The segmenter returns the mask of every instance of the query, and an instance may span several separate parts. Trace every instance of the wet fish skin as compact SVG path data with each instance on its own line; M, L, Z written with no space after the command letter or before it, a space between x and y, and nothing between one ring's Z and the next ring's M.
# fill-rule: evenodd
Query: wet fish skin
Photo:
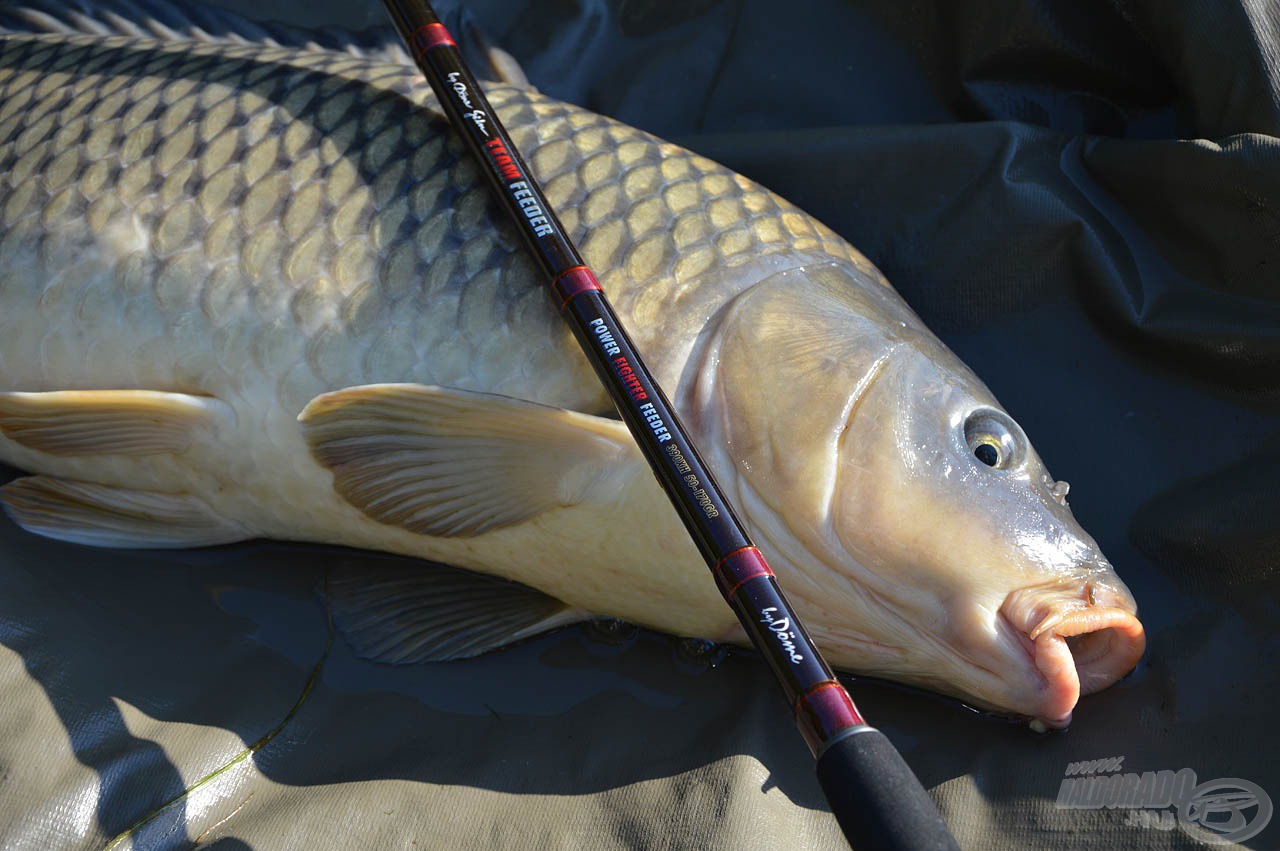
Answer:
M78 541L135 546L156 541L156 517L165 518L163 545L265 536L346 544L422 556L520 580L586 611L612 614L674 633L745 641L628 436L604 415L612 408L470 162L409 70L321 52L119 39L11 36L0 41L0 424L0 459L42 475L5 490L6 509L30 529ZM1064 725L1080 691L1104 687L1131 668L1142 648L1133 599L1059 498L1053 481L1012 420L1005 434L1018 459L995 472L975 461L966 431L1002 413L988 390L934 338L866 260L832 232L761 187L707 160L600 116L517 89L494 87L490 98L728 490L834 664L927 685L984 705ZM1094 632L1078 666L1064 638Z
M201 493L221 517L251 516L256 535L331 541L423 554L421 538L360 519L355 532L351 507L333 495L330 475L310 462L295 416L319 394L359 385L398 382L498 393L573 410L610 414L612 405L547 297L532 264L425 87L410 69L329 53L245 46L57 36L11 36L0 42L0 229L1 386L12 391L142 387L215 398L226 405L235 432L204 432L182 460L156 455L107 463L35 456L19 445L5 455L25 469L137 488ZM488 94L555 206L665 383L675 387L679 360L667 350L689 345L708 314L734 292L704 277L773 255L789 259L799 250L871 266L833 233L765 190L707 160L597 115L510 87L496 86ZM618 606L616 597L662 581L640 563L663 564L673 593L663 612L670 631L721 633L734 623L701 569L685 571L693 551L659 495L627 512L659 539L658 553L635 554L636 570L625 570L630 546L589 536L574 523L560 524L553 542L501 543L497 552L476 556L472 542L435 541L431 555L447 562L502 573L506 562L526 562L507 574L591 609L655 621ZM594 564L618 565L610 581L591 587L528 566L530 548L556 554L573 546Z
M292 322L312 376L296 376L283 401L292 407L337 382L390 374L500 392L505 378L527 394L527 374L542 376L533 398L581 410L610 411L601 389L558 367L569 338L550 310L513 232L496 216L474 167L437 117L411 107L433 102L406 70L323 53L102 39L9 37L3 56L6 75L0 129L13 138L3 162L8 184L2 222L12 248L29 228L42 227L42 270L49 275L83 247L114 240L115 275L128 276L119 257L135 246L152 258L156 306L176 308L211 332L225 331L230 317L259 324L238 334L254 339L256 363L270 360L259 332L283 312ZM507 87L496 87L490 94L563 219L620 304L654 340L673 330L648 323L676 290L713 266L736 265L758 254L812 251L870 264L828 230L762 189L710 162L610 120ZM517 351L493 334L495 315L530 341ZM74 287L62 284L43 296L45 312ZM209 364L179 365L179 376L208 373ZM418 263L428 264L422 286L407 290ZM147 353L161 341L134 339L134 350ZM428 315L432 327L410 328L410 316ZM555 352L532 350L552 339ZM439 321L447 310L457 322Z

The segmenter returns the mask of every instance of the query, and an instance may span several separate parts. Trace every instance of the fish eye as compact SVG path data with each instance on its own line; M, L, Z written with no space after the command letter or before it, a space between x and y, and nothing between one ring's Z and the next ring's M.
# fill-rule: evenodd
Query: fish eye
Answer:
M1018 427L1007 415L992 409L979 409L969 414L964 423L965 443L975 459L985 466L996 469L1007 469L1018 465L1022 459L1025 442Z

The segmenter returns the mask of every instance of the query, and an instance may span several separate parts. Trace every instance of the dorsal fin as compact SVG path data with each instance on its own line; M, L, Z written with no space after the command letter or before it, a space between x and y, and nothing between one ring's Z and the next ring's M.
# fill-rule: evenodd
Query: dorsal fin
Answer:
M196 3L178 4L162 0L21 0L0 5L0 33L121 36L176 41L188 40L217 43L254 43L308 50L336 51L376 61L412 64L395 31L389 26L353 31L340 28L303 29L276 22L257 22L223 9Z
M414 65L392 26L377 26L358 31L336 27L302 28L274 21L260 23L223 9L194 2L179 5L168 0L19 0L13 3L0 2L0 33L121 36L176 41L190 40L211 43L252 43L306 50L339 52L374 61ZM448 26L457 35L472 67L482 79L499 81L525 89L533 89L519 64L510 54L494 45L465 11L457 11Z

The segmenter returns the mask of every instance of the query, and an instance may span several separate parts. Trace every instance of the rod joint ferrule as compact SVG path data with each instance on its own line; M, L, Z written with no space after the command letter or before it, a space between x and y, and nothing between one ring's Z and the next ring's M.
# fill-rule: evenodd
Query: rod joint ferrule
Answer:
M797 699L794 710L798 727L815 758L820 755L830 741L850 728L866 726L865 720L861 716L844 687L836 679L816 683Z
M441 46L457 46L444 24L434 22L419 27L412 33L409 39L409 46L413 53L415 61L419 61L429 50Z
M602 287L595 276L587 266L577 265L566 270L556 277L551 286L552 292L558 303L559 310L563 311L574 297L584 292L595 291L601 291Z
M733 551L720 559L712 569L718 585L724 598L728 601L738 589L749 580L764 576L770 577L775 576L761 552L755 546L746 546Z

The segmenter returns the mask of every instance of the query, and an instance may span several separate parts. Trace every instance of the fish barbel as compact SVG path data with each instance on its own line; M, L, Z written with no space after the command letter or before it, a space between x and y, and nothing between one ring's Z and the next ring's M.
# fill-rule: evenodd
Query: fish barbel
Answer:
M0 460L33 473L3 488L4 507L23 528L55 538L98 546L187 547L262 537L331 543L400 553L521 582L540 593L432 573L338 589L352 639L372 656L403 661L469 655L597 612L680 635L747 641L542 285L532 263L432 98L407 67L317 50L82 36L10 35L0 48ZM710 161L615 121L516 87L494 85L488 94L537 177L829 660L838 667L910 682L1058 727L1067 724L1079 695L1107 687L1134 667L1144 645L1134 602L1019 429L986 388L921 322L863 256L830 230L760 186Z

